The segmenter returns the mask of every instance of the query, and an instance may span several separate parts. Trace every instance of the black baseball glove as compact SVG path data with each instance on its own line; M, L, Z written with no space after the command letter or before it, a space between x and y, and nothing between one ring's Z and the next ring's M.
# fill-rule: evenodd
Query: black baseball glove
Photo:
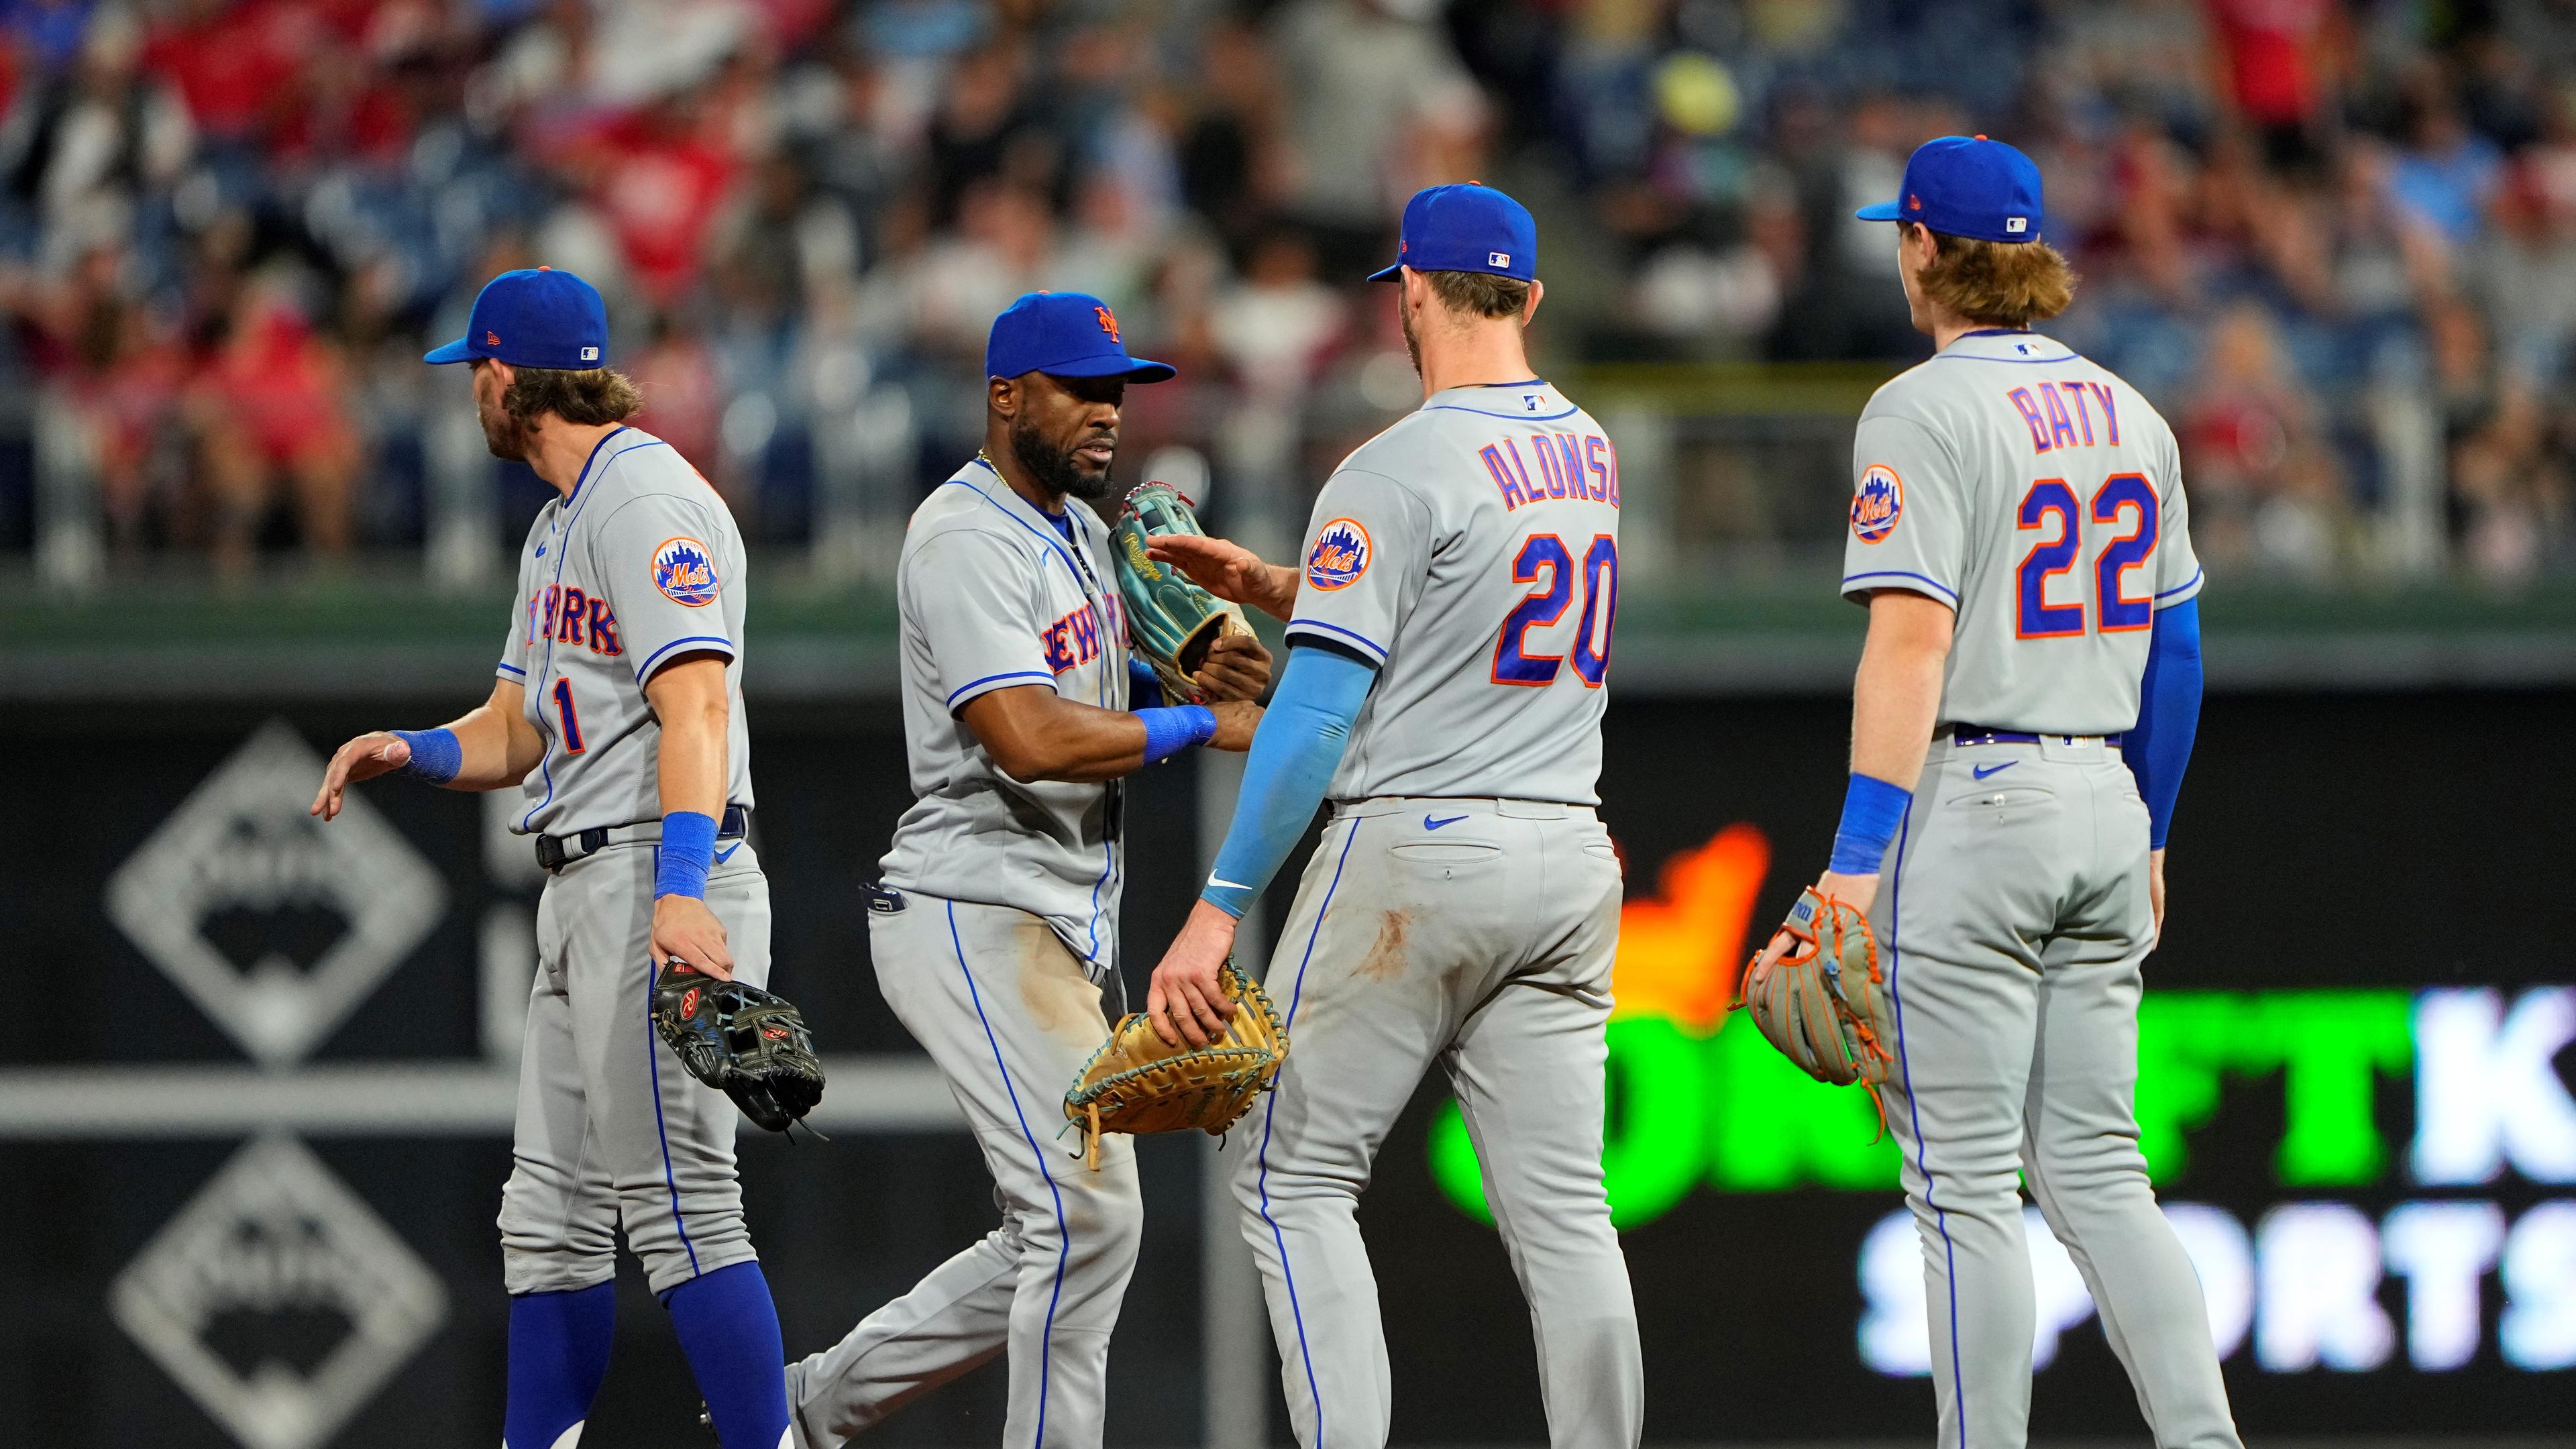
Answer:
M674 958L658 978L652 1015L659 1033L691 1076L723 1092L761 1128L783 1132L821 1101L825 1078L798 1010L784 998L738 982L715 979Z

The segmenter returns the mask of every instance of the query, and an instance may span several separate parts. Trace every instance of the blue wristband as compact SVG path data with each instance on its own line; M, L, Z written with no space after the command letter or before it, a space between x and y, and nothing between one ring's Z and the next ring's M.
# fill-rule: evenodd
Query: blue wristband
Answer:
M1880 872L1886 853L1912 798L1910 791L1874 777L1854 773L1850 776L1845 803L1828 868L1835 874L1860 875Z
M1217 722L1212 710L1199 704L1143 709L1135 712L1147 729L1143 763L1149 765L1169 757L1184 749L1206 743L1216 732Z
M392 731L395 736L405 741L410 747L410 756L402 771L437 784L446 784L455 779L462 766L461 742L451 730L442 727L423 731Z
M655 884L655 896L677 895L703 899L707 877L711 868L718 827L715 818L694 811L675 811L664 815Z

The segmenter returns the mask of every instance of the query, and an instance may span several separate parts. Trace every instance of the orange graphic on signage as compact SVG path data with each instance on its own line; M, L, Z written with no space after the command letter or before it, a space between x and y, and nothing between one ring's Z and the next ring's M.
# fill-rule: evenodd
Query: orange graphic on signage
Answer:
M1614 1018L1662 1016L1696 1037L1713 1034L1724 1022L1735 994L1738 975L1748 956L1747 928L1756 898L1767 874L1771 849L1762 831L1748 822L1729 825L1697 849L1670 857L1660 873L1657 896L1632 899L1623 904L1614 968Z

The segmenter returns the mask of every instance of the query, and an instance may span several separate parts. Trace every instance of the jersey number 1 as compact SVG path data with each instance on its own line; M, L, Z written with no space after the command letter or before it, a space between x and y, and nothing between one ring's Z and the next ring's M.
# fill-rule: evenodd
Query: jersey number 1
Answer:
M559 714L560 735L566 755L581 754L585 748L569 678L558 678L553 686L552 693Z
M1534 534L1524 542L1513 564L1513 582L1537 585L1506 616L1494 652L1491 679L1498 684L1545 686L1555 681L1567 656L1528 653L1526 632L1558 623L1570 608L1579 582L1583 596L1569 662L1586 687L1599 688L1605 679L1615 621L1618 564L1616 539L1608 534L1594 535L1583 557L1579 575L1569 549L1558 534Z
M2047 590L2050 578L2074 568L2082 550L2082 517L2088 512L2091 522L2126 529L2106 542L2094 565L2093 595L2099 632L2110 633L2148 628L2153 622L2153 597L2131 598L2124 588L2125 571L2145 564L2158 543L2159 513L2157 496L2142 474L2126 473L2109 476L2094 493L2088 508L2080 507L2074 491L2063 478L2034 481L2017 508L2016 529L2041 531L2043 538L2028 550L2016 571L2016 634L2021 640L2081 636L2088 628L2084 602L2050 603Z

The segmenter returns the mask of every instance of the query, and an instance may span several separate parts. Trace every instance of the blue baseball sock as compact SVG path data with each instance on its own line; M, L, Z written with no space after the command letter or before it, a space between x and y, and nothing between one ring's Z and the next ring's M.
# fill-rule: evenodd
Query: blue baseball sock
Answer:
M513 1296L510 1315L504 1449L554 1449L567 1431L585 1420L605 1375L612 1348L615 1310L613 1281L582 1290Z
M781 1449L789 1422L785 1392L783 1343L770 1290L757 1261L734 1264L699 1277L662 1295L723 1449Z

